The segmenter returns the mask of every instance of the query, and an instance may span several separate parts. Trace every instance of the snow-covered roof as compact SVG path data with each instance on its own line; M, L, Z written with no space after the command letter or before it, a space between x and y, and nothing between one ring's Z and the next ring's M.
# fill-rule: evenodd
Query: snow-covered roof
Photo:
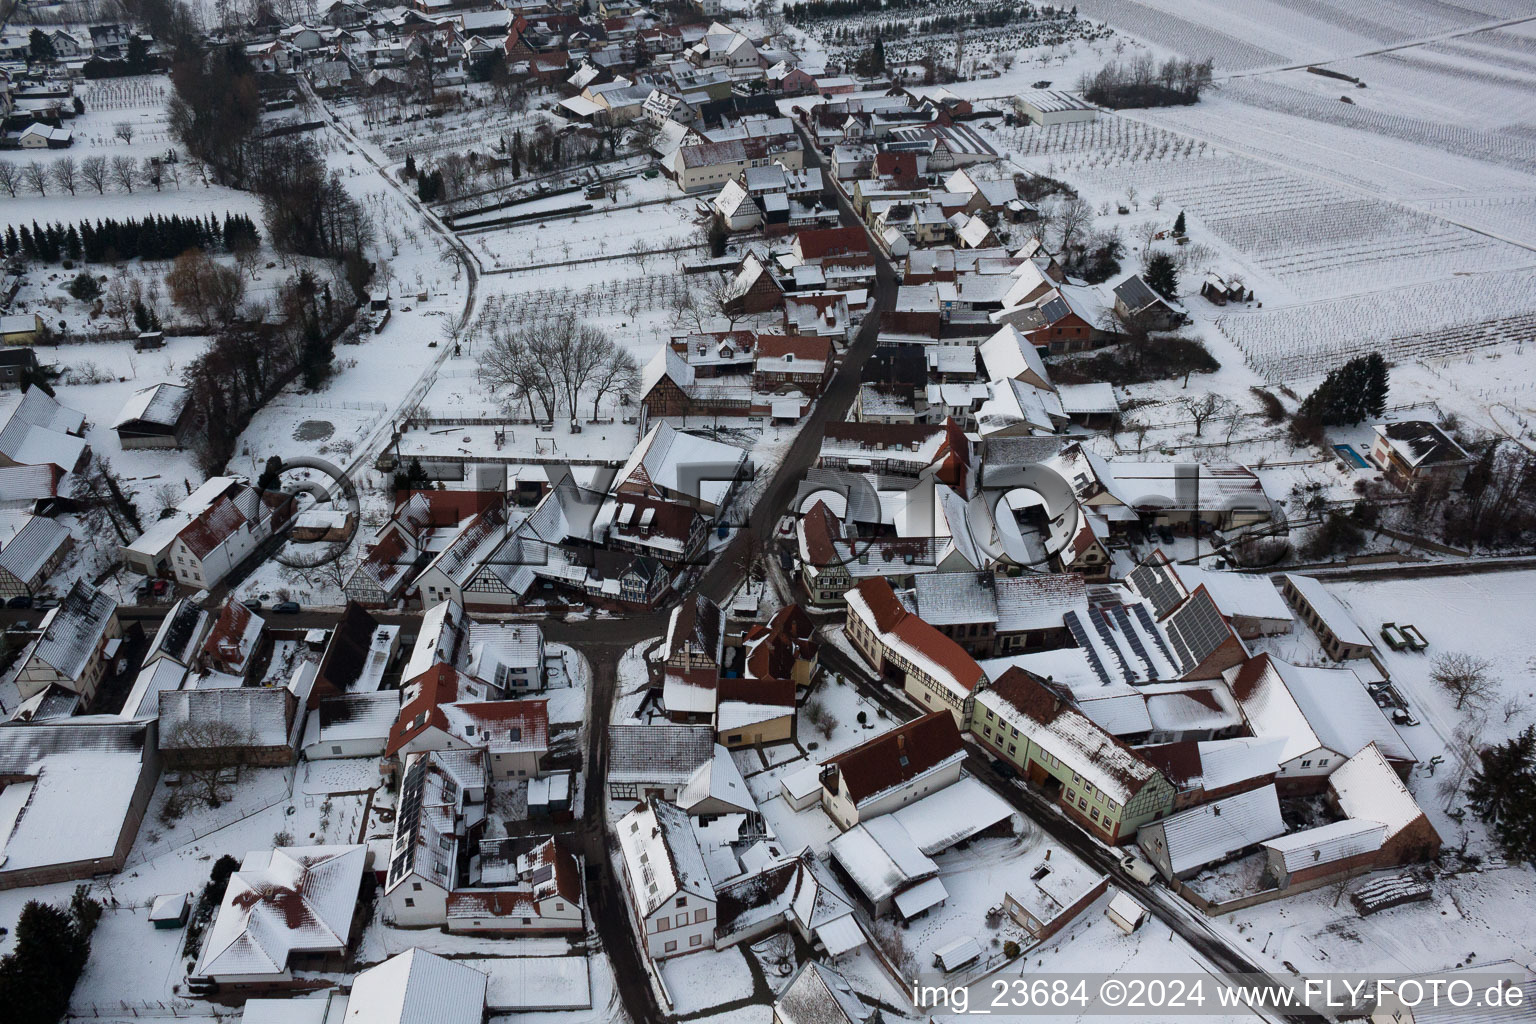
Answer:
M721 805L743 813L756 813L757 806L729 751L723 746L716 743L713 757L697 768L678 794L677 805L692 814L694 809L704 804ZM713 808L709 813L717 813Z
M146 723L105 719L87 721L63 720L0 727L0 775L16 779L0 788L0 874L90 859L110 860L114 856L144 768Z
M1385 827L1385 840L1390 840L1420 817L1423 812L1397 773L1387 762L1375 744L1369 744L1351 757L1329 777L1329 788L1334 795L1341 811L1349 817L1382 823Z
M616 826L631 891L640 904L643 915L647 916L671 902L673 898L681 894L714 901L716 897L702 852L686 812L673 804L653 799L626 814Z
M1113 385L1107 382L1091 382L1083 384L1058 385L1056 390L1064 412L1070 415L1114 414L1120 410L1114 394Z
M261 747L279 747L287 744L289 737L289 694L285 689L264 687L214 687L188 690L167 690L159 693L160 747L166 750L198 748L211 737L194 731L218 722L234 731L229 738L238 746ZM182 729L195 730L183 735Z
M976 697L977 707L990 709L1000 721L1016 729L1121 804L1127 803L1141 788L1158 777L1157 770L1120 743L1084 713L1023 670L1011 667L990 687Z
M748 466L746 450L738 447L680 431L664 421L654 426L636 446L630 457L615 479L621 487L627 484L661 488L666 491L716 504L723 500L735 480Z
M0 548L0 568L8 572L24 585L30 586L59 549L71 540L69 531L53 519L33 516Z
M894 816L884 815L859 824L830 841L830 853L872 904L882 901L920 880L936 878L938 869L936 863L923 852Z
M1178 812L1161 822L1171 868L1176 875L1222 860L1242 850L1284 834L1285 825L1281 815L1276 788L1271 785Z
M1282 763L1322 748L1345 757L1369 743L1375 743L1384 755L1396 761L1415 761L1412 753L1352 669L1295 666L1265 653L1226 673L1226 677L1254 736L1286 739Z
M411 948L357 975L353 981L344 1020L349 1024L479 1024L484 1015L488 977L476 969L419 948Z
M1364 819L1346 819L1276 838L1263 843L1264 847L1280 853L1285 870L1294 871L1321 863L1325 864L1379 850L1384 840L1385 826L1380 822Z
M87 448L86 441L75 435L83 429L84 417L82 413L61 406L58 402L36 387L29 387L0 430L0 454L16 465L56 465L67 472L72 471Z
M608 781L618 783L649 783L653 785L685 785L698 768L714 756L715 730L707 725L643 724L621 724L610 727Z
M160 383L137 391L129 399L112 425L115 428L137 421L173 427L179 419L190 397L190 390L184 386L167 383Z
M936 855L1009 817L1012 813L1011 806L986 785L967 774L952 784L892 812L891 817L898 821L921 851L929 855Z
M115 617L117 602L103 590L98 590L83 580L76 581L57 607L50 609L42 622L42 631L29 657L45 663L64 678L77 681L99 648Z
M860 1024L870 1018L877 1007L864 1003L842 975L815 960L807 960L774 1004L774 1018L784 1024Z
M399 714L400 692L397 688L370 692L350 693L325 699L320 702L316 715L318 723L317 738L322 742L337 742L345 740L387 737Z
M204 940L195 974L202 976L241 975L275 975L286 971L291 953L340 953L346 949L366 857L365 845L287 847L248 853L239 870L231 874L226 894Z
M1317 578L1288 572L1285 578L1307 603L1319 619L1341 643L1371 647L1375 645L1338 598L1328 591L1322 581Z
M1290 621L1294 620L1291 610L1269 576L1245 573L1207 570L1194 566L1180 566L1176 570L1180 581L1191 591L1204 586L1224 615Z

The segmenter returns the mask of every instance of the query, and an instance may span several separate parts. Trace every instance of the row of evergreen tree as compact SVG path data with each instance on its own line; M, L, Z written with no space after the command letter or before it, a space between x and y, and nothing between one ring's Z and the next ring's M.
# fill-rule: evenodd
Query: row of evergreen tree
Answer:
M64 261L110 262L121 259L170 260L190 249L232 252L259 244L261 236L253 220L244 214L226 214L222 221L212 213L206 217L157 216L140 219L83 221L76 225L61 224L8 226L2 239L6 258L21 257L48 263Z

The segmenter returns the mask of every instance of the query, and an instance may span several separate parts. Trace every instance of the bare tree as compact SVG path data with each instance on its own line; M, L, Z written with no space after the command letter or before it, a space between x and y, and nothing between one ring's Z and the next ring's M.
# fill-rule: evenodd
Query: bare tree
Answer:
M52 180L61 188L68 191L72 196L76 194L80 178L78 164L72 156L66 156L54 162L51 171Z
M1206 422L1214 417L1218 418L1231 412L1235 407L1231 400L1214 392L1208 392L1200 396L1181 399L1180 405L1195 423L1195 436L1200 437Z
M131 144L136 130L134 124L126 122L118 122L114 127L114 136L126 144Z
M100 194L104 194L105 189L110 179L107 160L104 156L94 155L82 159L80 167L80 177Z
M1133 185L1127 187L1125 193L1127 201L1127 205L1139 209L1139 205L1137 203L1138 191Z
M1159 211L1165 200L1165 196L1161 193L1156 193L1148 200L1155 211Z
M109 317L116 322L122 331L127 332L133 327L133 301L126 275L118 274L112 278L102 296L102 311Z
M1091 226L1093 218L1091 203L1081 197L1074 197L1064 203L1060 204L1056 213L1056 222L1060 240L1060 248L1065 249L1070 248L1077 238Z
M226 773L233 769L237 771L244 759L244 750L255 742L250 733L226 722L215 719L203 721L180 720L165 730L160 740L160 748L182 777L184 790L197 795L210 807L218 807L228 798Z
M48 173L44 165L38 161L31 161L22 168L23 177L27 187L41 196L45 195L48 182Z
M1150 254L1153 245L1157 239L1160 229L1155 221L1149 220L1142 223L1136 230L1136 237L1141 241L1141 250L1144 266L1147 258Z
M1447 652L1440 655L1434 660L1431 673L1431 679L1455 696L1455 709L1460 710L1466 707L1481 708L1497 693L1497 680L1492 674L1493 662L1489 659L1467 652Z
M589 385L593 392L593 419L597 419L600 402L610 393L624 393L637 389L641 381L639 367L631 353L606 338L607 351L601 364L597 367L589 381Z
M23 179L20 166L10 161L0 161L0 185L12 198L16 197L23 183Z
M216 322L227 323L235 317L244 293L244 279L237 270L220 265L201 251L193 249L177 257L166 280L173 302L197 318L205 329L211 329Z
M119 155L112 158L110 175L112 182L125 192L131 194L139 176L138 165L133 158Z
M1524 711L1524 704L1517 698L1509 698L1501 707L1501 713L1503 717L1503 722L1507 723Z
M530 420L553 420L556 388L547 367L541 360L540 346L535 344L532 330L527 329L517 331L503 330L493 337L490 344L480 350L479 375L483 384L494 392L501 392L509 404L526 403Z

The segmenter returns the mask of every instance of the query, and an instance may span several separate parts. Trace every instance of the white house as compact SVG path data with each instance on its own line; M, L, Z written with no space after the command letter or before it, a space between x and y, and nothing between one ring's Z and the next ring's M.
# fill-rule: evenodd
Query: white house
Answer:
M686 812L672 804L653 798L619 819L617 829L624 866L623 879L644 938L646 953L654 960L713 947L717 916L716 896L700 846Z
M293 968L343 953L347 947L366 858L365 845L289 847L248 853L238 870L231 874L225 896L206 933L193 976L227 986L269 984L290 981Z
M893 729L821 763L822 806L843 831L864 821L896 810L959 781L966 753L952 715L941 709Z
M385 887L389 916L396 925L409 926L443 925L447 920L447 896L459 884L458 867L460 847L483 829L486 811L487 782L484 753L476 749L418 753L406 759Z
M214 477L203 484L180 503L173 514L150 525L140 537L122 548L123 561L132 569L149 576L171 576L179 582L199 589L213 587L288 520L294 507L291 496L278 492L262 492L233 477Z

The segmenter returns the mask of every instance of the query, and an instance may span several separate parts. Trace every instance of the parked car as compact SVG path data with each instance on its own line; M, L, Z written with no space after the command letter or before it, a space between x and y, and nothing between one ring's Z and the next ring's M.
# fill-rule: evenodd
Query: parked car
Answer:
M991 769L1004 779L1011 779L1016 777L1017 773L1011 764L1001 758L993 758L990 762Z
M1396 725L1411 726L1417 726L1420 722L1406 709L1402 708L1394 709L1391 715L1392 720Z
M272 606L272 612L280 614L295 614L301 612L301 606L298 602L292 601L283 601L277 603Z
M1120 858L1120 866L1132 879L1144 885L1149 885L1157 878L1157 873L1152 864L1136 853L1131 851L1123 851Z
M249 599L242 602L243 605L250 610L258 612L263 609L263 603L258 599Z
M39 610L48 610L57 607L59 603L58 599L51 597L45 597L35 602L34 607Z
M33 605L33 598L29 595L19 595L9 599L6 603L6 607L14 609L30 609Z

